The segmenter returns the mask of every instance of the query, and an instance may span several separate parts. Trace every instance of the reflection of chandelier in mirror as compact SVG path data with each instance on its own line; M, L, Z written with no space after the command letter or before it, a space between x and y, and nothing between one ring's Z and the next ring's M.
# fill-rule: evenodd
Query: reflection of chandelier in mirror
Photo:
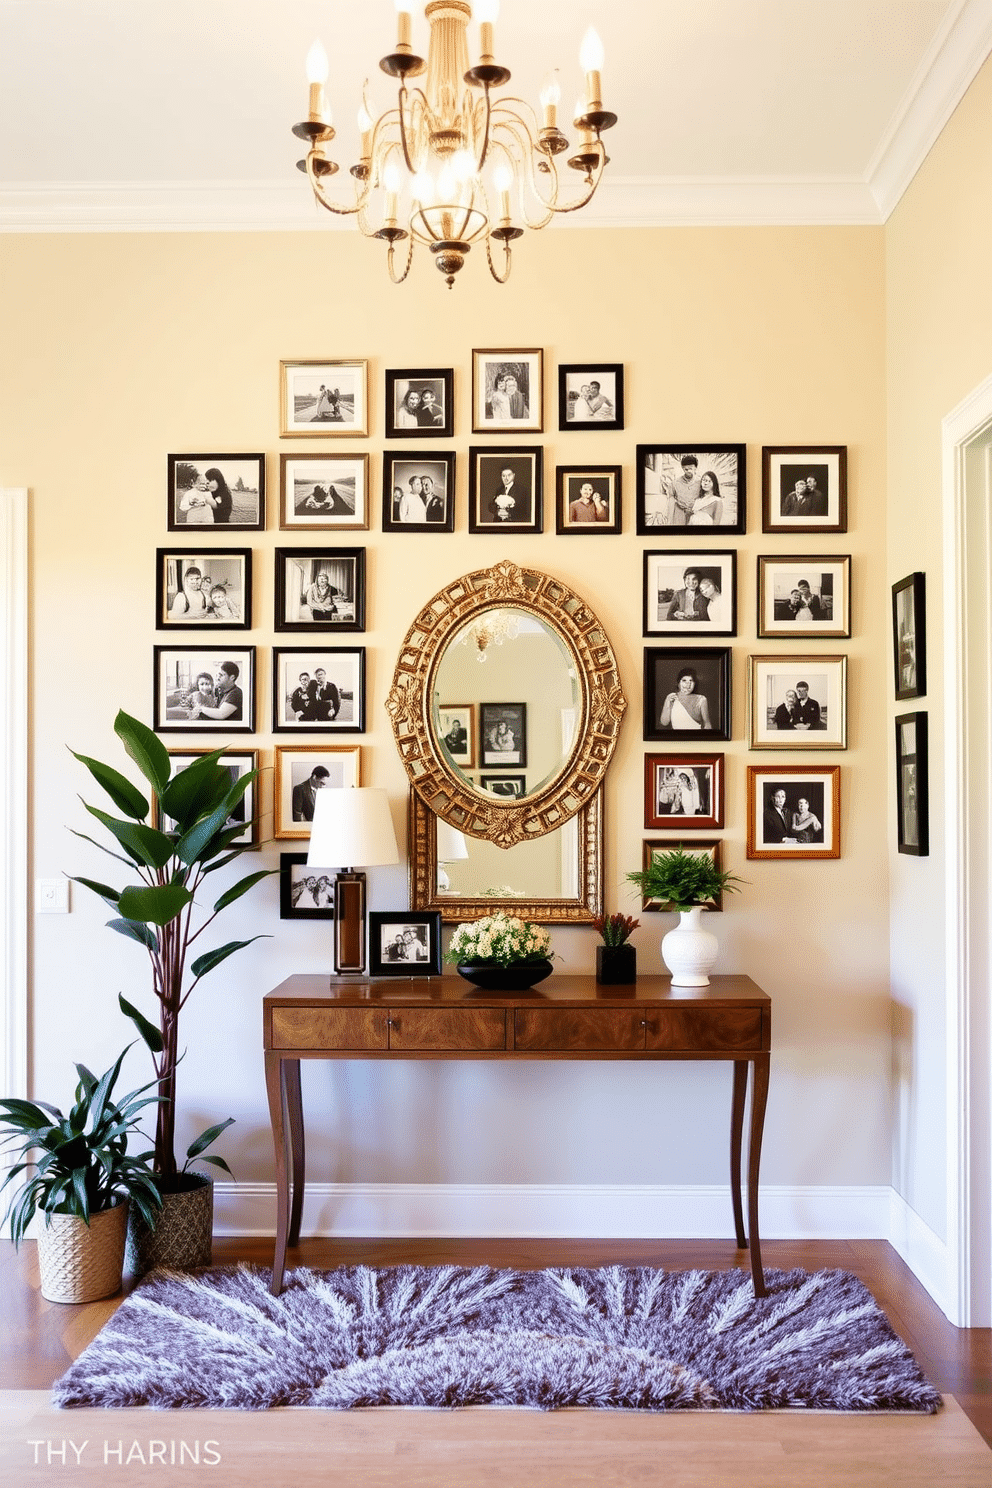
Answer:
M459 644L474 646L477 662L484 663L487 659L489 645L502 645L504 641L517 639L520 627L520 616L517 611L495 609L484 612L480 617L464 628L459 637Z
M480 54L478 64L469 70L467 28L474 10L468 0L429 0L424 9L430 28L426 60L412 52L411 0L395 0L398 17L397 50L380 61L380 70L398 79L397 106L373 119L364 90L359 114L360 158L349 170L356 184L353 204L331 200L327 188L339 167L325 152L335 133L324 95L329 60L319 40L308 52L309 116L292 130L311 145L299 167L307 173L317 202L334 214L355 216L362 235L386 241L389 276L398 284L409 274L415 244L426 245L450 287L473 243L484 241L491 275L502 284L510 274L511 244L526 228L543 229L556 215L584 208L595 193L608 160L600 133L616 124L616 115L603 109L601 95L602 43L590 27L579 50L586 88L575 107L573 122L578 138L566 165L581 176L578 190L558 198L562 182L555 158L571 148L556 121L561 92L553 71L542 86L543 126L530 105L516 98L494 98L490 92L509 82L510 70L495 62L493 32L500 0L475 0L475 15L480 23ZM427 73L424 87L407 88L407 79ZM499 266L493 261L493 243L503 247ZM406 253L396 258L396 245L406 240Z

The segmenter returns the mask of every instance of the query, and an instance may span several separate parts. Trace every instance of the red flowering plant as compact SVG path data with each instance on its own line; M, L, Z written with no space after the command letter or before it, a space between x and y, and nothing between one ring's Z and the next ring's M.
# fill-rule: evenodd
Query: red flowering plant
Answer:
M599 915L593 921L594 927L600 935L605 945L609 947L615 947L625 944L634 930L639 926L640 920L618 913L608 915Z

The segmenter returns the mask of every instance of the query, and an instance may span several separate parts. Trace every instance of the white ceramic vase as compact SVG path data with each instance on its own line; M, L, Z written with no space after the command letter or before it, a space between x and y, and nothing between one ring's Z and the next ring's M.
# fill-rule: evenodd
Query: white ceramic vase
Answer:
M709 985L709 973L716 961L719 947L715 936L701 927L702 905L680 912L680 923L663 937L661 944L662 959L672 974L673 985L693 987Z

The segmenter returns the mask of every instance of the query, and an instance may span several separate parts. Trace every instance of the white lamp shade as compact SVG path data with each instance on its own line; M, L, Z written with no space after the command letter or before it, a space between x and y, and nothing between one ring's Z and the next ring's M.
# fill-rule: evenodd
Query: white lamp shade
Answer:
M386 791L380 788L323 788L317 792L307 858L308 865L350 867L361 867L394 864L400 860Z
M463 833L441 819L436 821L437 840L437 856L438 862L451 862L467 859L469 855L468 847Z

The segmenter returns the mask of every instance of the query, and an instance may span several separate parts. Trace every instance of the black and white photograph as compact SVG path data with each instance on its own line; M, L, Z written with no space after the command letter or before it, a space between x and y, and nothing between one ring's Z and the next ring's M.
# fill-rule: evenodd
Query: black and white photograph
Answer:
M642 871L649 872L659 855L679 850L689 856L709 859L717 871L721 870L722 840L718 839L692 841L646 840L642 844ZM641 897L640 912L676 913L676 907L672 901ZM703 910L709 912L723 912L723 893L718 891L717 896L702 903Z
M892 586L893 651L895 674L895 698L899 701L926 695L926 643L925 576L924 572L915 572Z
M731 648L677 647L644 647L643 715L643 739L689 741L696 739L730 739Z
M806 639L851 637L851 555L829 556L808 555L783 557L758 556L757 633L759 637L776 637Z
M640 535L657 535L657 529L677 529L692 527L700 532L744 533L746 529L746 446L742 444L709 443L700 446L638 444L636 454L637 488L636 532Z
M275 631L306 632L356 632L365 630L365 582L366 550L362 547L348 548L276 548L275 553Z
M366 530L370 524L369 491L369 454L343 455L291 455L283 453L280 457L280 530Z
M156 549L156 628L185 629L251 629L251 549L163 549Z
M464 769L473 769L476 762L476 729L474 704L438 704L436 734L440 739L453 763Z
M840 857L840 766L783 766L777 767L747 766L747 859L831 859Z
M258 798L257 789L258 783L257 774L246 787L244 793L235 805L225 824L225 829L241 828L237 836L231 839L230 847L254 847L259 845ZM258 749L225 751L217 761L217 767L227 772L233 785L245 776L258 771L259 763ZM203 749L172 749L168 751L173 763L173 772L186 769L198 759L215 751ZM151 826L166 831L176 831L176 823L168 815L160 818L157 797L152 796Z
M619 534L621 530L621 496L622 466L558 466L556 472L556 534Z
M367 394L368 364L366 360L282 360L280 364L280 382L281 436L363 436L368 434L368 399Z
M334 881L337 869L333 867L313 867L308 864L306 852L285 852L280 854L280 919L313 919L334 920Z
M455 454L434 452L429 454L416 451L386 451L383 456L382 531L387 532L453 532L455 496Z
M506 799L521 799L526 793L526 778L525 774L509 773L499 774L480 774L479 784L481 789L496 797Z
M542 349L504 350L475 349L473 353L473 432L541 432L543 428L543 353Z
M154 730L159 733L253 732L255 724L255 647L230 647L219 644L215 646L154 646L153 697Z
M386 438L411 438L452 437L454 428L453 407L453 368L417 370L387 370L385 376Z
M792 532L806 533L847 531L847 447L803 446L771 447L762 448L762 497L763 533Z
M895 720L896 751L897 849L901 854L926 857L929 853L928 758L928 714L923 711L897 716Z
M273 809L273 836L278 839L305 839L309 837L314 813L315 796L319 790L353 788L361 785L360 746L299 745L295 746L275 746L275 760Z
M365 647L349 648L274 648L272 654L273 680L273 732L314 732L356 733L365 731Z
M233 531L264 529L265 524L265 455L259 454L169 454L167 458L168 531L184 531L189 527L218 527Z
M847 683L847 659L845 655L819 656L799 655L753 656L749 658L748 702L750 743L751 749L847 749L846 703Z
M737 632L736 595L736 552L732 550L704 551L671 550L667 551L645 551L643 559L642 635L648 635L734 636Z
M437 911L395 911L370 911L368 932L369 972L371 976L405 976L428 977L441 975L441 914Z
M604 364L565 364L559 367L559 430L584 429L589 431L604 430L622 430L624 426L624 364Z
M479 729L480 763L482 767L527 766L526 703L483 702L479 706Z
M718 829L724 826L724 755L689 754L645 755L645 803L644 826L648 829L672 829L680 832L692 829Z
M469 451L469 533L514 532L538 533L543 531L543 447L472 447Z

